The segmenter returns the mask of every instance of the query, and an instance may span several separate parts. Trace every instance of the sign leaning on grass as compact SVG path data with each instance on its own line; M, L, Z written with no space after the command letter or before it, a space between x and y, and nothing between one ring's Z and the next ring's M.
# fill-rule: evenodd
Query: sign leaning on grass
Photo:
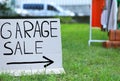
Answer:
M65 72L62 66L62 48L61 43L60 24L60 20L58 19L0 19L0 72L7 72L12 73L16 75L20 75L22 73L32 74L35 73L47 73L45 74L53 73L57 74Z

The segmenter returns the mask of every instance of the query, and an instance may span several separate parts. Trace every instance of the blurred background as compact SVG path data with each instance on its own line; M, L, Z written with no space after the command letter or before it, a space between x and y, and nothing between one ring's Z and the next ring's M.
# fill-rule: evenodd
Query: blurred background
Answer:
M79 19L86 20L85 18L87 18L87 20L89 20L90 12L90 4L91 0L0 0L0 17L8 17L6 18L11 17L62 17L60 18L65 17L69 18L67 19L73 19L77 21L82 21Z

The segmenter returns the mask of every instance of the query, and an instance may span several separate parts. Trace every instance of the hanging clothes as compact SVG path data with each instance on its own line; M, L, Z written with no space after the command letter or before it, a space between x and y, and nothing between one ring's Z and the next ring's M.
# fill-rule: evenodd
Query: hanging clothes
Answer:
M105 3L104 8L101 15L101 22L102 28L101 29L102 31L106 31L108 18L108 0L105 0Z
M103 10L103 11L101 15L101 23L102 27L101 30L106 31L107 27L107 22L108 10Z
M110 1L110 6L108 12L109 13L108 16L107 29L108 31L112 29L112 30L116 30L117 28L117 0L110 0L111 2Z
M92 27L97 27L101 28L101 15L104 8L105 2L105 0L92 0Z

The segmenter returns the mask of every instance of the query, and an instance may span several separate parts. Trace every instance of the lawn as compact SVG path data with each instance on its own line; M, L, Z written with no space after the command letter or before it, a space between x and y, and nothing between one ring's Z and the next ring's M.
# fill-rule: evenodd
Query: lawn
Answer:
M44 75L46 74L40 75L26 75L18 77L12 76L11 76L8 74L0 74L0 81L120 81L120 48L113 48L107 49L103 47L102 48L102 43L92 43L91 46L88 46L89 34L89 24L62 24L61 26L62 42L63 60L63 66L65 70L66 73L65 74L51 75ZM96 39L108 39L107 34L106 32L103 32L99 29L93 29L93 38Z

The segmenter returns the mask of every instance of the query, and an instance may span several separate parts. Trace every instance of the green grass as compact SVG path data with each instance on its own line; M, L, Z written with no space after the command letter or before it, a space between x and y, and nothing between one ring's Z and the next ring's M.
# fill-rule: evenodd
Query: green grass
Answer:
M13 76L11 76L8 74L0 74L0 81L120 81L120 48L114 49L116 48L105 49L107 48L102 47L102 44L100 43L92 43L91 46L88 46L89 34L89 25L87 24L63 24L61 25L62 37L62 42L63 60L63 66L65 70L66 74L52 75L29 75L17 77ZM93 29L93 38L96 39L108 39L107 34L106 32L101 32L101 30L97 29Z

